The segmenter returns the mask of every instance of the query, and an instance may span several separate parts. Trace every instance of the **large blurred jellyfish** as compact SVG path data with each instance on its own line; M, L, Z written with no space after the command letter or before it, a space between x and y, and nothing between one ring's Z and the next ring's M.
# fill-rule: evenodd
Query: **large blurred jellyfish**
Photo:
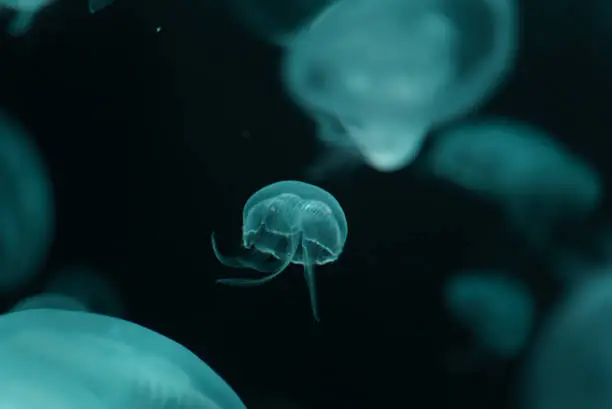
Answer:
M517 21L515 0L341 0L332 4L297 34L286 51L283 65L285 86L295 102L319 124L319 139L326 144L350 151L358 150L366 163L380 171L395 171L410 164L418 154L426 136L432 126L468 113L483 103L493 92L513 64L516 45ZM330 127L320 124L330 117L340 125L340 130L328 132ZM343 159L338 152L338 161Z
M5 114L0 111L0 292L6 292L26 283L41 270L47 255L54 234L54 208L52 186L45 166L37 148L22 128Z
M214 253L220 262L227 266L237 268L250 268L269 275L256 279L219 279L219 283L236 286L250 286L262 284L279 275L292 263L304 266L304 274L308 287L314 319L319 320L315 281L315 266L334 262L341 255L348 233L347 223L343 210L337 200L328 192L316 186L298 181L282 181L267 186L254 193L245 204L243 211L242 246L249 251L247 255L238 257L228 257L221 254L218 249L213 234L212 239Z
M483 348L483 352L492 354L497 357L507 359L516 357L523 349L532 331L535 312L535 305L534 300L528 289L519 281L506 274L495 272L478 271L474 272L462 272L450 278L446 283L444 289L444 299L451 316L471 333L479 348Z
M541 249L549 247L554 233L572 226L579 226L598 208L602 195L602 183L599 175L593 168L543 131L523 123L500 119L490 119L460 125L450 129L435 140L431 150L424 161L426 171L501 204L511 226L523 235L529 244Z
M125 305L121 296L115 285L100 272L95 269L85 266L73 265L61 269L54 274L45 286L45 294L49 294L60 295L69 298L82 305L89 311L101 314L120 317L125 315Z
M94 14L108 7L114 3L114 0L88 0L89 10L91 14Z
M531 355L524 368L521 396L524 409L599 409L612 407L612 327L609 320L612 315L612 275L609 273L592 277L573 288L566 300L553 312L539 333Z
M288 44L296 31L314 17L329 4L338 0L227 0L226 3L242 23L263 39L275 45L284 46Z
M211 409L246 409L234 391L205 363L183 346L155 332L130 322L106 316L83 312L47 309L33 309L0 315L0 407L17 408L116 409L148 408L153 409L173 408L178 409L204 408Z
M76 311L88 311L87 306L75 298L61 294L51 293L42 293L31 296L25 298L16 303L9 311L13 312L32 309L56 309Z
M14 13L7 26L6 29L9 34L13 36L20 36L26 33L32 26L38 13L56 1L57 0L0 0L0 11L7 9Z

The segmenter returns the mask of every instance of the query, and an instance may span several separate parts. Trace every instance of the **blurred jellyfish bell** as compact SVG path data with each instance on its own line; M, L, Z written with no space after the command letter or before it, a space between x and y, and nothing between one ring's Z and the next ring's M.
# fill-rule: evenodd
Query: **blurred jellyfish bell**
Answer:
M289 44L294 32L305 24L329 4L338 0L229 0L225 2L233 13L237 16L242 23L263 39L275 45L282 46Z
M470 331L479 347L499 358L508 359L516 357L523 349L532 330L535 311L535 306L533 298L526 287L519 281L504 273L483 271L465 271L452 277L445 283L444 296L446 305L452 317L460 324Z
M0 357L2 364L0 371L0 407L23 408L90 408L94 409L175 408L244 409L244 405L230 386L205 363L183 346L157 333L133 323L112 317L83 312L52 309L32 309L5 314L0 317ZM34 395L39 392L49 399L41 402L38 396L24 396L25 387ZM11 399L25 399L34 406L27 406Z
M10 291L26 283L34 277L41 269L52 241L54 230L54 206L51 182L41 157L36 147L22 128L4 113L0 112L0 292Z
M9 311L13 312L31 309L57 309L79 311L86 311L89 309L83 303L76 299L62 294L46 293L43 293L28 297L20 301L13 306Z
M502 207L512 227L521 233L530 245L547 249L551 244L555 230L579 225L598 208L602 195L602 184L599 174L589 165L543 131L526 124L504 119L487 119L455 126L436 138L431 149L423 163L426 171L495 201Z
M283 63L283 79L289 95L313 120L318 120L319 113L335 117L346 131L346 135L336 134L339 139L349 138L367 164L381 171L394 171L410 164L420 151L425 137L433 125L461 116L475 109L487 99L512 66L515 54L517 21L514 0L470 0L459 2L447 0L341 0L332 4L296 34L286 51Z
M125 313L125 305L116 287L101 273L92 268L83 266L74 265L60 269L56 274L55 273L45 287L45 293L58 294L71 299L84 306L87 311L95 312L101 314L122 317Z
M567 297L552 312L539 333L529 358L523 369L523 375L520 385L521 407L528 409L598 409L612 407L612 391L609 386L612 381L612 327L609 322L612 311L612 274L608 273L594 276L584 280L570 291Z

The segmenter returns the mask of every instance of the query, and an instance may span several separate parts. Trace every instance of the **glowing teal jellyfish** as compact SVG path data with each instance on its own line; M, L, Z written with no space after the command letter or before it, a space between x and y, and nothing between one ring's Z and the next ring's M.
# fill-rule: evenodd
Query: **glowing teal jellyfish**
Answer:
M85 312L45 309L31 309L0 315L0 357L2 364L0 371L0 399L3 407L28 408L41 407L75 409L89 408L94 409L179 408L245 409L244 404L232 389L205 363L183 346L153 331L124 320Z
M522 232L529 243L541 248L548 246L553 228L558 226L579 223L594 212L601 202L603 190L601 178L595 169L545 132L525 123L498 118L465 123L452 128L435 139L427 159L423 161L426 171L497 202L503 209L511 225L518 231Z
M319 139L336 148L349 147L349 157L357 158L352 152L356 148L366 163L379 171L395 171L412 163L420 151L426 136L432 126L466 114L481 105L493 92L512 66L516 47L517 17L515 0L471 0L459 1L427 0L339 0L330 5L295 35L286 49L283 65L284 84L292 99L318 123L322 116L334 117L345 131L323 135L327 126L319 126Z
M45 286L45 291L52 294L59 294L72 299L86 307L87 311L93 312L106 315L121 317L125 315L125 305L121 296L116 287L105 275L93 268L79 265L72 265L60 269L54 274Z
M39 13L57 1L58 0L0 0L0 12L4 9L12 10L15 13L6 28L7 32L11 35L17 37L25 34L31 27L34 23L36 18ZM89 4L89 9L92 14L101 10L111 5L115 0L88 0Z
M265 40L276 45L284 46L290 43L292 35L302 26L311 19L327 5L337 0L229 0L225 2L231 10L246 26Z
M535 304L532 296L524 285L517 280L513 280L509 276L494 272L464 272L454 276L446 283L444 292L446 305L451 315L471 332L478 343L487 352L502 358L512 358L517 356L525 346L534 326Z
M523 375L520 385L520 407L527 409L596 409L612 407L612 327L609 320L612 315L612 277L609 264L606 273L589 277L571 289L564 300L549 315L539 332L531 352L523 368Z
M48 293L40 293L21 300L12 307L10 311L13 312L32 309L55 309L79 311L88 311L88 308L78 300L62 294Z
M221 254L212 235L213 250L218 260L226 266L237 268L250 268L270 275L256 279L219 279L218 283L236 286L250 286L262 284L281 274L291 263L304 265L304 272L309 291L314 319L319 320L316 294L314 265L322 265L333 262L341 255L348 233L347 223L342 207L332 195L319 187L298 181L282 181L267 186L254 193L245 204L243 211L242 242L243 247L250 250L249 255L242 257L228 257Z
M41 156L36 147L22 128L5 114L0 112L0 292L9 291L28 282L41 269L52 241L54 230L54 201L51 182Z

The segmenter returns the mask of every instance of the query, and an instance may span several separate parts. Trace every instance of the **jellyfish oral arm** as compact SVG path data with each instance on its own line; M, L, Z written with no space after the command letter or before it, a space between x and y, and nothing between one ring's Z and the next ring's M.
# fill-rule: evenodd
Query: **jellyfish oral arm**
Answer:
M218 260L225 266L236 268L247 268L256 270L263 273L272 273L266 277L254 279L240 278L217 279L216 283L234 286L254 286L262 284L271 280L283 272L291 262L297 248L297 242L292 240L292 245L291 252L283 258L266 266L261 265L257 260L261 258L261 254L253 254L254 259L248 259L240 257L228 257L221 254L217 248L213 233L212 238L213 250Z
M304 258L304 272L305 278L308 288L312 311L315 321L319 322L320 320L318 310L318 303L317 299L316 286L314 266L313 261L310 259L307 247L308 246L302 245L303 252Z

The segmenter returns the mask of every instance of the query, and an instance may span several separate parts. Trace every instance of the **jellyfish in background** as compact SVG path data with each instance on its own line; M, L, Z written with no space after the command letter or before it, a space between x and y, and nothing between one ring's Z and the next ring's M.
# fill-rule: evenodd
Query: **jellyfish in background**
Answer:
M114 0L89 0L89 10L91 14L94 14L110 6L114 3Z
M6 28L7 32L11 35L17 37L25 34L32 26L37 15L40 11L54 3L57 0L30 0L26 1L20 0L0 0L0 12L3 9L8 9L14 12L14 14Z
M34 309L55 309L77 311L88 311L88 308L82 303L76 299L61 294L47 293L43 293L28 297L16 303L9 311L12 312Z
M329 4L338 0L229 0L225 2L232 13L236 15L242 23L266 41L279 46L285 46L290 43L293 34L314 17Z
M92 268L78 265L74 265L63 268L56 272L45 286L45 293L59 295L73 300L77 303L84 306L87 311L93 312L106 315L121 317L125 315L125 306L121 296L112 282L99 272Z
M15 12L6 28L7 32L14 37L22 36L28 31L34 23L36 17L42 10L56 2L58 0L0 0L0 12L6 9ZM89 12L93 14L111 5L115 0L89 0Z
M5 114L0 112L0 292L10 291L26 283L40 271L47 255L54 234L54 208L52 187L44 164L37 148L22 129Z
M250 286L262 284L281 274L291 264L299 264L304 266L304 272L309 291L312 309L315 320L319 321L316 292L314 267L336 261L343 249L348 233L347 222L341 206L331 194L316 186L298 181L282 181L267 186L254 193L245 204L243 211L242 246L250 252L245 256L237 257L228 257L221 254L212 235L213 250L218 260L228 267L253 269L269 275L262 278L250 279L219 279L218 283L236 286Z
M286 49L283 64L284 86L292 98L314 121L321 122L321 116L333 117L344 130L318 137L325 144L342 148L348 146L359 151L363 161L379 171L394 171L409 165L419 153L426 136L432 126L463 115L475 109L487 99L512 66L515 55L517 24L515 0L467 0L459 2L451 0L340 0L333 3L296 34Z
M572 289L565 300L553 310L541 330L524 368L523 376L520 385L521 407L528 409L598 409L612 407L612 327L609 320L612 315L612 275L609 270L607 274L597 275L583 281Z
M110 317L85 312L45 309L34 309L0 315L0 358L3 363L0 369L0 407L22 408L47 407L73 409L89 408L93 409L174 408L245 409L244 404L228 384L206 364L183 346L157 333L133 323Z
M466 189L491 199L502 207L510 225L523 236L529 245L539 249L546 249L553 245L554 235L558 230L578 226L596 210L602 197L602 183L599 175L594 169L544 132L523 123L502 119L488 119L456 126L435 139L431 150L423 162L425 171L456 184Z
M471 332L475 340L486 352L505 359L516 357L522 350L526 344L534 325L535 306L533 298L526 287L520 281L512 279L509 275L500 273L482 271L484 272L462 272L454 276L446 282L444 290L444 297L447 308L454 319Z

